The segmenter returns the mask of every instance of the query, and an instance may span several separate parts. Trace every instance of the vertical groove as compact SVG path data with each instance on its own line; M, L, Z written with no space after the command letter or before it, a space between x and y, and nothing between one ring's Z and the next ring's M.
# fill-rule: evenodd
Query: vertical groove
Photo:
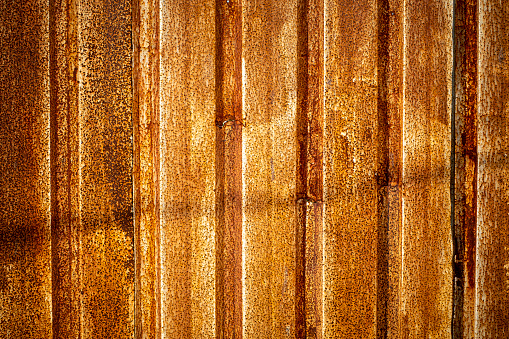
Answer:
M242 0L217 0L216 5L216 166L216 215L217 221L216 228L216 337L242 339L242 182L242 27Z
M403 142L402 138L403 100L403 53L405 0L388 0L387 4L383 1L384 16L383 21L387 31L385 35L386 61L382 69L386 81L382 84L385 88L388 129L387 128L388 179L387 206L388 210L387 223L387 268L387 297L382 301L386 303L386 322L387 338L399 338L400 322L401 282L402 238L402 187L401 183L403 162L402 160Z
M454 92L455 106L452 111L452 138L451 163L451 185L452 202L454 207L452 218L453 244L454 248L453 265L454 272L453 319L452 329L454 338L469 338L473 336L475 281L475 267L477 208L477 59L477 0L457 0L455 4L455 37L454 46L455 50Z
M389 223L389 138L390 129L389 128L388 86L389 36L389 0L379 0L377 8L378 12L378 56L377 60L378 64L377 70L378 95L377 99L378 113L378 138L377 153L378 167L376 180L377 188L377 216L378 220L377 225L377 281L376 286L377 299L376 316L377 338L388 338L388 304L389 282L389 241L388 237Z
M301 338L321 338L322 326L322 250L323 190L323 138L324 128L323 105L324 73L323 66L324 20L324 0L300 0L298 4L297 51L297 155L296 207L297 211L296 244L295 319L296 337Z
M456 100L456 63L457 47L456 39L457 1L453 0L452 27L452 59L451 102L451 135L450 166L450 193L451 209L450 220L452 240L452 271L453 275L452 280L452 301L451 336L453 339L462 338L461 331L462 326L461 321L463 302L463 272L460 260L459 246L458 242L462 242L457 237L455 226L455 189L456 171L455 142Z
M295 332L297 338L306 338L306 258L306 236L307 192L307 170L308 126L307 116L308 106L308 17L307 15L309 0L299 0L298 4L297 39L297 107L296 117L297 121L296 125L297 133L297 161L296 202L297 215L296 238L295 245L296 249L295 284Z
M56 198L58 190L57 181L57 160L56 156L57 146L57 103L58 91L56 53L56 37L57 31L56 22L57 0L49 0L49 46L50 54L49 58L50 70L50 191L51 241L52 293L52 338L58 338L60 331L60 317L61 313L60 309L61 303L58 297L61 281L59 271L60 262L58 255L58 237L60 229L59 220L58 201Z
M133 171L132 175L133 185L133 209L134 213L133 217L134 231L134 259L135 263L134 288L134 307L135 311L134 318L134 338L139 339L143 338L142 304L141 269L142 260L140 250L141 243L140 234L141 201L140 176L140 113L139 94L140 90L139 86L140 58L140 0L132 0L132 46L133 50L132 69L133 103L133 119L132 123L133 143Z

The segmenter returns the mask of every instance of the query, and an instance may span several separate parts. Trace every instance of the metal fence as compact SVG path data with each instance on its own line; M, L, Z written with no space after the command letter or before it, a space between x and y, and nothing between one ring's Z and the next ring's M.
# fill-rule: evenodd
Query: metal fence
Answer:
M196 0L0 0L0 338L509 338L509 1L483 0Z

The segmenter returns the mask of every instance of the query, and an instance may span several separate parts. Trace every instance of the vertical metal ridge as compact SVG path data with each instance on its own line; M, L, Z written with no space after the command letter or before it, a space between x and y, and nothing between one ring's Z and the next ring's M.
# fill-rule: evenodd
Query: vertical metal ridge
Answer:
M161 189L160 180L161 163L160 156L160 107L161 103L160 96L160 41L161 37L160 32L161 23L160 22L161 8L160 0L154 0L154 8L155 16L153 26L154 31L153 36L154 42L153 67L151 74L151 82L152 80L154 98L152 102L151 120L152 124L150 130L152 144L151 153L154 162L153 177L152 175L154 193L155 241L154 240L155 254L155 301L156 305L155 316L155 326L154 330L156 339L162 338L162 295L161 269L162 265L161 258L161 217L160 213L161 197L160 193Z
M160 103L160 59L159 55L160 45L160 11L159 0L134 0L133 5L133 44L133 156L134 160L133 173L133 198L134 207L135 247L136 272L135 277L135 334L136 338L148 337L153 338L161 338L161 266L160 243ZM142 156L146 167L142 168Z
M217 220L216 229L216 338L242 338L243 328L242 324L243 320L242 265L242 129L243 125L242 114L242 0L217 0L216 5L216 166L216 216Z
M509 338L509 314L507 307L509 303L509 201L508 197L509 187L509 55L509 1L477 1L478 8L476 11L478 16L477 37L477 76L477 152L478 156L477 179L477 199L475 262L475 293L476 297L475 312L475 338Z
M76 205L76 199L79 191L74 184L76 180L77 156L77 95L78 91L77 78L77 37L76 0L53 0L49 2L50 56L50 154L51 218L52 268L52 292L53 338L66 338L79 336L79 320L75 318L79 312L78 292L73 287L73 282L79 272L78 257L78 233L76 216L79 212Z

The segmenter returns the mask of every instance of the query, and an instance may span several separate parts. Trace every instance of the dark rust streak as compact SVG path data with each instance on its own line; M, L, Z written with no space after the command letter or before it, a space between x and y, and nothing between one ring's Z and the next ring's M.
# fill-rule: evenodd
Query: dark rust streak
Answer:
M455 179L455 205L457 211L454 216L454 276L455 280L454 291L453 326L453 338L467 338L473 336L474 316L473 312L475 305L474 295L475 288L477 209L477 171L478 167L477 150L477 22L477 1L469 0L456 0L456 19L454 24L456 32L454 43L457 67L455 86L459 94L457 107L455 111L456 117L454 123L458 132L454 132L456 150L454 154L457 167L454 171Z
M478 165L477 152L477 51L477 2L472 0L467 0L465 18L466 18L465 37L465 53L464 57L465 71L464 85L465 91L465 139L462 139L465 155L473 162L473 175L469 184L471 192L472 206L466 206L465 217L465 251L466 267L468 282L471 288L475 288L475 259L476 237L477 211L477 169Z
M307 208L307 202L303 199L299 199L296 204L297 210L297 221L295 247L296 254L295 293L295 324L296 338L306 338L306 230Z
M388 337L393 337L402 330L400 317L401 281L401 265L402 204L401 193L402 169L403 165L402 156L403 135L402 130L403 98L403 36L404 32L403 25L404 4L402 0L389 0L384 14L390 17L382 19L387 21L386 49L387 64L382 69L385 73L386 83L382 85L386 89L388 129L388 175L389 185L387 206L388 210L387 240L388 246L387 270L388 278L388 294L386 300L381 300L387 304L386 312Z
M315 0L300 0L298 4L297 73L297 152L296 204L297 214L296 239L295 323L296 337L303 338L310 336L321 338L321 278L320 261L322 249L317 239L320 235L322 218L323 182L323 126L324 122L323 111L323 42L324 38L323 13L323 2ZM311 203L314 220L308 223L308 203ZM313 237L310 244L306 241L308 232Z
M308 121L307 117L308 105L308 24L307 18L308 0L300 0L298 4L297 39L297 114L296 128L297 130L297 161L296 198L297 218L295 246L296 255L295 282L295 332L297 338L306 338L306 262L306 243L307 185L308 180L307 175Z
M389 240L388 236L389 224L389 172L390 168L389 159L389 107L388 103L389 41L389 0L379 0L378 7L378 56L377 60L378 64L378 96L377 100L378 112L378 132L377 159L378 161L376 179L377 205L377 276L377 299L376 316L377 338L388 338L388 303L389 281Z
M217 220L216 239L216 338L242 338L242 197L242 46L242 8L240 0L221 0L216 2L216 67L215 71L216 79L216 216Z
M306 28L307 42L307 76L306 80L307 84L307 101L306 105L307 113L307 139L308 137L307 146L307 196L314 201L319 202L323 201L323 128L324 122L323 111L324 89L323 51L324 31L323 14L324 6L323 1L317 0L307 0L307 24Z
M56 15L58 0L52 0L49 4L49 10L50 66L50 194L51 200L50 204L51 222L51 238L52 292L52 329L54 338L58 338L60 333L60 318L62 305L58 297L61 283L59 268L61 264L59 254L59 237L61 233L59 221L58 200L57 196L58 192L58 187L57 176L58 170L57 153L58 147L57 136L58 129L57 122L58 106L57 108L58 88L58 73L56 37L57 33L56 20Z

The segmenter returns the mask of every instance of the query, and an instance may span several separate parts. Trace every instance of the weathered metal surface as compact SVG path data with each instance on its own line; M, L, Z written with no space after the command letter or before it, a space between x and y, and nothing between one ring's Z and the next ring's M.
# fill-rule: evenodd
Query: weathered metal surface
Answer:
M377 163L377 41L377 2L368 0L354 2L330 0L325 2L324 83L325 90L324 186L324 215L323 236L324 240L323 283L323 338L375 337L377 300L376 290L377 268L377 187L376 179Z
M509 72L509 2L478 1L478 66L477 81L478 85L477 142L478 151L477 194L477 220L475 290L475 323L474 330L476 338L503 338L509 336L509 314L507 306L509 302L509 169L508 149L509 145Z
M295 336L295 286L296 280L295 245L296 159L297 43L297 1L244 1L243 6L243 51L242 55L243 99L243 207L244 261L243 265L244 327L244 338L289 338Z
M404 5L403 116L403 162L402 183L403 187L402 240L401 302L401 325L400 332L403 337L451 337L452 291L452 250L450 196L450 172L452 61L452 18L453 14L452 1L447 0L425 1L407 1Z
M402 184L403 150L402 130L403 124L403 97L404 23L405 17L404 0L379 1L378 8L378 116L378 168L377 173L378 207L378 213L377 285L377 338L399 338L401 325L401 270L402 248L401 244L402 226L402 196L403 188Z
M296 250L296 286L295 290L296 310L296 337L322 338L322 300L323 296L322 271L323 243L323 160L324 88L323 47L324 42L323 1L312 1L299 1L298 13L297 48L298 61L297 98L297 171L296 194L297 203Z
M160 13L159 8L160 4L158 0L133 1L133 113L133 181L135 246L134 250L136 264L135 271L135 333L137 338L161 338L161 318L160 223L160 176L159 129L160 111L159 100L160 94L159 87L159 62L160 40L159 27Z
M215 184L215 121L214 78L215 7L211 0L193 4L183 1L160 1L159 6L160 14L159 50L159 120L152 124L151 128L159 128L159 148L154 151L159 153L159 211L159 244L160 262L155 264L160 270L161 338L214 337L216 302L216 241Z
M2 0L0 4L0 338L47 338L52 336L51 302L52 298L51 281L50 195L50 160L49 105L50 98L49 77L49 58L48 3L44 1L16 1Z
M506 307L509 300L507 226L507 113L509 4L492 1L453 0L364 0L355 2L339 0L214 0L200 1L125 0L104 1L51 0L47 2L0 2L0 139L0 338L320 338L507 337L509 329Z
M76 73L78 84L78 117L77 121L78 135L78 209L76 213L79 226L79 272L75 286L80 292L80 338L128 338L132 336L134 325L134 245L132 180L132 91L131 5L128 1L111 1L81 2L77 3L78 37L78 67Z
M80 233L79 181L78 96L78 48L77 1L50 1L50 73L51 95L50 111L51 141L51 198L52 268L52 296L53 338L78 338L81 331L81 291L79 287L80 263Z
M243 262L244 258L243 243L244 233L242 227L244 214L243 209L243 131L242 102L243 97L242 66L243 41L242 36L243 14L243 3L239 0L216 0L215 17L216 33L215 90L216 110L215 159L216 243L215 253L216 257L216 338L243 338L244 303L243 288Z

